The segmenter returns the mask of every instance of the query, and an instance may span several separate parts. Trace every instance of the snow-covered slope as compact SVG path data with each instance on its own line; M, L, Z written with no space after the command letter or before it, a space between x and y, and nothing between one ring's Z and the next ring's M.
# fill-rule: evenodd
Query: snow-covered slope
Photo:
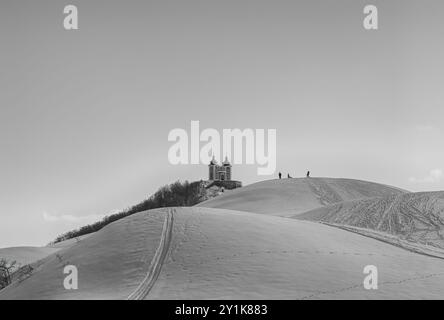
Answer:
M10 262L15 261L22 266L28 264L33 263L50 255L58 251L58 248L46 247L12 247L0 249L0 259L5 259Z
M374 239L314 222L221 209L198 208L194 207L151 210L119 220L69 248L59 251L62 262L54 255L50 256L31 277L0 292L0 299L111 299L289 299L348 298L357 299L442 298L444 291L444 260L416 254ZM63 288L63 267L67 263L77 265L79 272L79 289L68 291ZM366 265L375 265L379 272L379 289L370 291L363 288L363 270Z
M15 283L0 292L0 299L125 299L139 284L145 276L160 240L165 214L164 210L153 210L148 213L136 214L124 219L115 222L86 238L45 258L36 265L36 269L30 277L21 283ZM64 276L63 270L66 265L73 265L77 267L79 280L79 290L65 290L63 283Z
M56 244L52 244L47 246L42 247L38 247L26 246L18 247L0 248L0 259L5 259L9 262L16 261L17 263L17 267L22 266L29 264L35 263L40 260L58 251L63 248L67 248L73 245L77 242L90 236L90 234L77 238L63 241Z
M411 193L379 198L375 198L345 202L318 208L302 214L295 214L294 218L314 221L318 221L326 223L364 228L398 236L402 239L414 242L436 246L444 249L444 192L422 192L420 193Z
M84 235L74 238L65 240L60 242L48 244L46 247L61 249L63 248L67 248L77 243L82 240L87 238L94 234L95 233L91 233L89 234Z
M308 211L323 206L351 200L402 194L406 191L397 188L365 181L347 179L325 178L294 178L292 179L270 180L260 182L227 192L222 195L199 204L198 207L220 208L227 209L245 211L283 216L288 216Z

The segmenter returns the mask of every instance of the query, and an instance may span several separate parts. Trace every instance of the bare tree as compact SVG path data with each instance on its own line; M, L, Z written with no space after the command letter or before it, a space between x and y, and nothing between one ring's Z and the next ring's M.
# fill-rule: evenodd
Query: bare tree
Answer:
M11 284L12 280L12 274L14 271L18 266L16 261L7 261L6 259L2 258L0 260L0 289L2 289Z

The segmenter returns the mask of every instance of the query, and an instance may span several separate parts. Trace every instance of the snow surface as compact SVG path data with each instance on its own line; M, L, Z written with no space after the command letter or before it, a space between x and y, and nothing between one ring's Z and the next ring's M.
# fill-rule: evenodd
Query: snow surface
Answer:
M22 266L28 264L33 263L46 257L58 251L58 248L42 247L31 247L13 247L0 249L0 259L5 259L10 262L15 261Z
M146 275L159 242L165 215L165 210L152 210L149 212L139 213L112 223L101 230L67 248L63 249L39 262L32 276L20 283L17 282L1 291L0 292L0 299L125 299L136 288ZM66 265L74 265L78 268L79 284L79 290L64 290L63 281L65 275L62 271Z
M433 246L444 249L444 192L422 192L420 193L411 193L394 196L361 200L351 201L318 208L302 214L295 213L294 218L314 221L318 221L331 224L364 228L397 236L401 239L426 245Z
M422 299L426 298L441 299L444 293L444 260L417 254L377 240L344 230L314 222L222 209L200 208L195 207L152 210L133 215L113 223L89 237L70 247L59 251L61 262L55 254L48 256L31 277L20 283L16 283L0 292L0 299L252 299ZM67 291L63 287L63 267L66 263L77 265L79 272L79 289ZM370 291L363 288L363 270L366 265L376 265L379 272L379 289Z
M55 243L48 244L46 247L62 249L60 248L67 248L75 244L80 241L89 237L95 233L91 233L89 234L83 235L76 238L69 239Z
M321 298L380 299L420 299L424 298L441 299L444 293L444 260L419 255L373 239L320 224L277 217L224 210L210 210L203 208L177 209L169 258L164 263L161 274L147 298L152 299L317 299ZM363 288L363 268L367 265L374 265L378 267L380 281L379 290L369 291Z
M219 208L283 216L290 216L308 211L319 207L346 201L367 198L404 194L406 191L393 187L365 181L347 179L325 178L290 178L292 179L269 180L260 182L227 192L217 197L198 204L197 207Z

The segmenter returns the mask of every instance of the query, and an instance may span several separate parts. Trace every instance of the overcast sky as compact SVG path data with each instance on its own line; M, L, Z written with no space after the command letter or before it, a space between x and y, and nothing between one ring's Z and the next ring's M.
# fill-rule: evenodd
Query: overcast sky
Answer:
M189 130L190 120L199 120L202 128L250 128L277 129L277 171L302 177L308 169L315 176L344 177L374 181L411 190L444 190L444 94L443 85L444 65L444 1L295 1L230 0L182 1L44 1L2 0L0 7L0 246L43 245L59 234L141 201L161 186L179 179L198 180L207 178L207 167L203 165L173 166L168 163L168 132L176 127ZM379 31L365 31L362 25L364 5L372 3L379 8ZM257 176L256 165L233 167L233 178L247 184L272 177ZM63 7L73 3L79 8L79 31L63 30Z

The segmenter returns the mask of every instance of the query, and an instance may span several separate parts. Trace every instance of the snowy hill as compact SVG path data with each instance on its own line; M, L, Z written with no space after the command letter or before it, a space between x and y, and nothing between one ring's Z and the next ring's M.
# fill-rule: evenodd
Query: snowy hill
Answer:
M341 299L345 298L360 299L442 298L444 290L444 260L416 254L373 239L318 223L265 215L219 209L197 208L170 208L152 210L133 215L113 223L98 232L68 248L60 250L61 261L54 255L47 257L30 278L20 283L16 283L0 292L0 299L220 299ZM362 283L364 278L363 269L366 265L377 265L381 279L378 290L364 290ZM68 263L77 266L79 273L79 290L65 290L63 286L63 266Z
M290 216L308 211L319 207L346 201L359 199L404 194L406 191L397 188L376 183L349 179L321 178L295 178L291 179L273 180L264 181L249 185L232 191L228 191L222 195L196 205L199 207L220 208L283 216Z
M423 192L419 193L411 193L385 197L351 201L340 203L318 208L302 214L297 214L293 217L300 219L363 228L398 236L403 239L413 242L432 245L442 248L444 248L444 192Z

